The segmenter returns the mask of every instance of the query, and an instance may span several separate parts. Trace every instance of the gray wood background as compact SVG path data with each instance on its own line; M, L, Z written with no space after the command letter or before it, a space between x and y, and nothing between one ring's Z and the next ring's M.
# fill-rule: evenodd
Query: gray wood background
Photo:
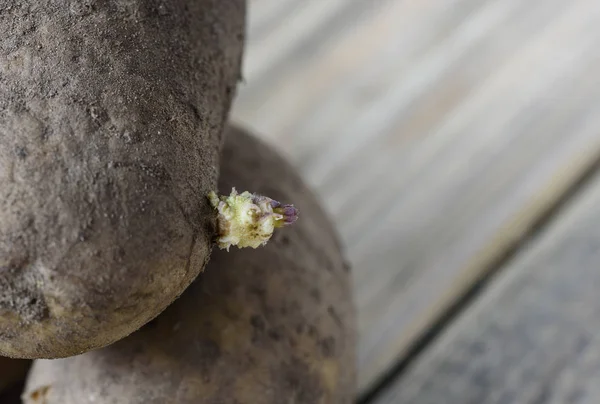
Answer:
M481 403L594 404L600 402L600 226L600 176L555 224L547 230L503 271L485 294L462 315L404 376L401 381L390 388L374 403L455 404Z
M507 253L512 251L594 165L600 157L600 0L250 0L248 41L244 75L231 119L248 127L285 153L319 194L341 233L353 266L360 325L359 394L370 390L433 324ZM385 403L535 403L520 392L513 401L495 397L513 391L504 385L494 396L485 385L480 393L448 393L473 383L473 373L462 374L453 367L445 374L446 349L460 348L466 338L478 348L495 328L491 322L478 332L478 318L496 314L494 305L508 305L497 313L511 342L512 333L541 332L535 324L519 332L513 328L537 316L557 315L556 324L567 325L574 306L563 313L551 294L561 290L545 277L547 265L530 258L523 264L505 268L506 273L533 271L527 279L541 299L551 305L546 312L527 311L526 303L511 302L515 292L505 283L501 298L475 303L479 314L452 326L445 343L423 354L424 362L379 400ZM571 254L572 261L555 256L543 259L558 261L552 269L556 282L571 282L571 293L576 293L576 274L591 282L600 282L593 273L596 255L580 260ZM547 238L597 242L591 228L577 236L577 225ZM509 368L488 369L489 376L509 377ZM417 385L438 384L437 390L415 387L401 391L415 380ZM591 287L582 283L582 297L594 300ZM524 388L540 389L530 381L549 377L535 373ZM514 354L519 356L529 349L518 340ZM485 366L492 356L481 354L475 365ZM542 361L549 366L562 361L558 354ZM540 402L567 403L560 394ZM465 350L458 353L459 366L467 366ZM564 346L552 341L543 344L550 351ZM592 213L579 219L600 222L598 214ZM538 249L523 255L551 254ZM501 334L490 337L500 344Z

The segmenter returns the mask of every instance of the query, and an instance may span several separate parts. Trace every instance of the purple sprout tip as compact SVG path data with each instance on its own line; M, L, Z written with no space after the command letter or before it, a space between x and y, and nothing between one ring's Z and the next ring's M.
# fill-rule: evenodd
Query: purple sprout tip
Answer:
M210 203L217 212L218 236L216 240L219 248L229 250L230 246L234 245L240 248L250 247L255 248L266 244L271 237L275 229L295 223L298 217L298 210L292 205L284 205L279 202L268 197L248 192L239 193L233 188L230 196L220 196L211 191L208 195Z
M296 208L292 205L284 205L282 209L282 213L284 217L284 221L285 225L290 225L294 223L298 218L298 209Z

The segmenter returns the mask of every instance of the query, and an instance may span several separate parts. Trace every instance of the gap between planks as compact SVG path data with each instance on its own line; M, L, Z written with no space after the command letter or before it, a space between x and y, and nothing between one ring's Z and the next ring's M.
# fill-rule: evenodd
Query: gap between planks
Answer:
M458 327L452 324L481 299L494 279L504 271L510 271L510 264L522 255L526 253L531 242L535 242L554 226L556 221L561 220L561 216L586 189L593 187L593 183L600 183L600 151L594 159L584 161L592 164L587 167L581 166L581 176L577 178L562 178L560 187L565 189L564 193L559 196L553 204L548 204L545 211L542 206L531 206L532 210L541 212L539 218L524 229L520 237L507 244L508 248L502 255L498 255L495 261L490 261L486 266L487 270L481 273L480 277L472 282L472 286L460 298L455 301L428 327L426 332L415 338L407 348L404 355L367 390L362 392L357 399L357 404L382 403L388 403L401 404L405 401L389 401L390 395L394 395L397 389L396 384L402 383L404 373L420 361L421 357L428 355L431 348L444 334L448 328ZM600 121L598 121L598 134L600 137ZM554 200L542 197L539 200ZM519 218L515 218L515 222L519 222ZM463 404L461 401L455 404ZM482 258L487 254L483 253Z
M496 277L436 340L405 366L404 372L367 401L374 404L461 404L470 403L485 404L508 403L533 404L591 404L600 402L600 387L597 382L600 372L600 339L597 334L600 324L600 272L597 267L600 259L600 171L598 162L557 210L560 214L546 221L518 254L507 259L504 268Z
M322 15L314 0L308 0L295 8L257 12L264 19L255 30L266 39L253 42L248 51L248 85L240 91L233 117L262 134L298 165L307 180L315 187L333 215L347 245L354 267L361 325L360 390L364 393L403 357L430 325L526 233L594 161L598 148L596 127L578 127L578 121L588 116L587 103L598 103L596 64L589 66L597 31L590 22L596 11L593 3L540 0L525 2L514 0L425 0L418 2L394 0L372 2L369 8L359 1L330 1ZM266 8L271 0L257 0Z

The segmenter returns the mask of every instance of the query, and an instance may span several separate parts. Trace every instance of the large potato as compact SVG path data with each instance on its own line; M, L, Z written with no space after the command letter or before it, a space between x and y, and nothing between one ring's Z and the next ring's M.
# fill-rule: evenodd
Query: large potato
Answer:
M65 357L103 346L126 336L156 316L182 292L201 271L209 255L214 217L205 195L216 186L222 129L240 72L244 28L245 0L2 0L0 8L0 355L27 358Z
M336 235L316 200L289 165L265 145L233 129L228 136L222 159L220 189L227 193L233 186L265 194L284 203L293 202L300 211L300 218L293 226L278 230L267 245L256 250L232 248L230 252L216 251L206 269L178 300L156 319L131 336L106 348L67 359L35 361L27 383L25 403L37 403L31 397L44 398L46 404L110 403L115 404L314 404L351 403L354 386L355 347L354 312L350 290L350 275L342 257Z

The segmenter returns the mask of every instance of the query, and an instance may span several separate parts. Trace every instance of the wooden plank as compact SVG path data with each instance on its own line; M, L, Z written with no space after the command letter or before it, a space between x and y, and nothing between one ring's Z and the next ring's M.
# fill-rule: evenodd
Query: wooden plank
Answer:
M599 174L585 192L568 206L565 212L504 269L490 287L395 384L377 399L373 403L416 404L484 404L491 403L550 404L594 404L600 401L600 292L600 177Z
M337 19L339 15L344 15L346 9L362 9L366 7L362 0L305 0L301 1L293 0L281 0L277 2L272 1L256 4L254 8L251 3L249 9L249 27L250 33L248 37L244 67L244 76L252 87L263 77L271 78L273 69L281 63L288 63L293 56L304 43L315 37L315 33L323 31L328 32L327 28Z
M319 193L340 229L354 267L361 336L359 358L360 388L363 392L406 352L407 348L430 324L524 234L598 157L600 141L594 105L600 101L600 63L598 59L600 3L583 0L419 0L328 1L324 14L310 1L303 4L303 13L278 14L282 26L263 28L264 39L255 41L247 54L246 85L241 87L232 118L255 130L289 156ZM265 7L272 0L258 0ZM310 21L311 29L301 28Z
M589 57L598 45L597 36L584 37L590 26L569 37L566 33L578 24L588 7L582 7L578 13L566 13L562 31L556 24L541 39L546 46L537 43L507 64L506 70L500 70L494 80L452 114L450 121L434 132L441 137L432 142L422 139L406 147L408 153L390 158L402 160L387 167L388 172L365 174L379 181L363 181L360 194L349 195L346 190L338 200L351 201L339 208L338 221L350 247L351 258L357 269L356 279L362 334L360 358L362 380L371 380L404 352L408 346L500 256L561 196L564 191L599 156L598 122L578 128L585 115L596 113L593 106L599 102L598 61ZM367 215L356 201L364 194L373 196L374 211ZM386 158L383 141L370 159L380 162ZM530 82L522 82L522 73L533 76ZM394 202L381 208L384 200ZM330 189L328 196L330 201L335 197ZM576 48L588 41L586 49ZM353 178L352 171L343 174ZM561 63L559 54L566 57ZM594 24L594 17L587 24ZM376 216L377 222L369 223Z

